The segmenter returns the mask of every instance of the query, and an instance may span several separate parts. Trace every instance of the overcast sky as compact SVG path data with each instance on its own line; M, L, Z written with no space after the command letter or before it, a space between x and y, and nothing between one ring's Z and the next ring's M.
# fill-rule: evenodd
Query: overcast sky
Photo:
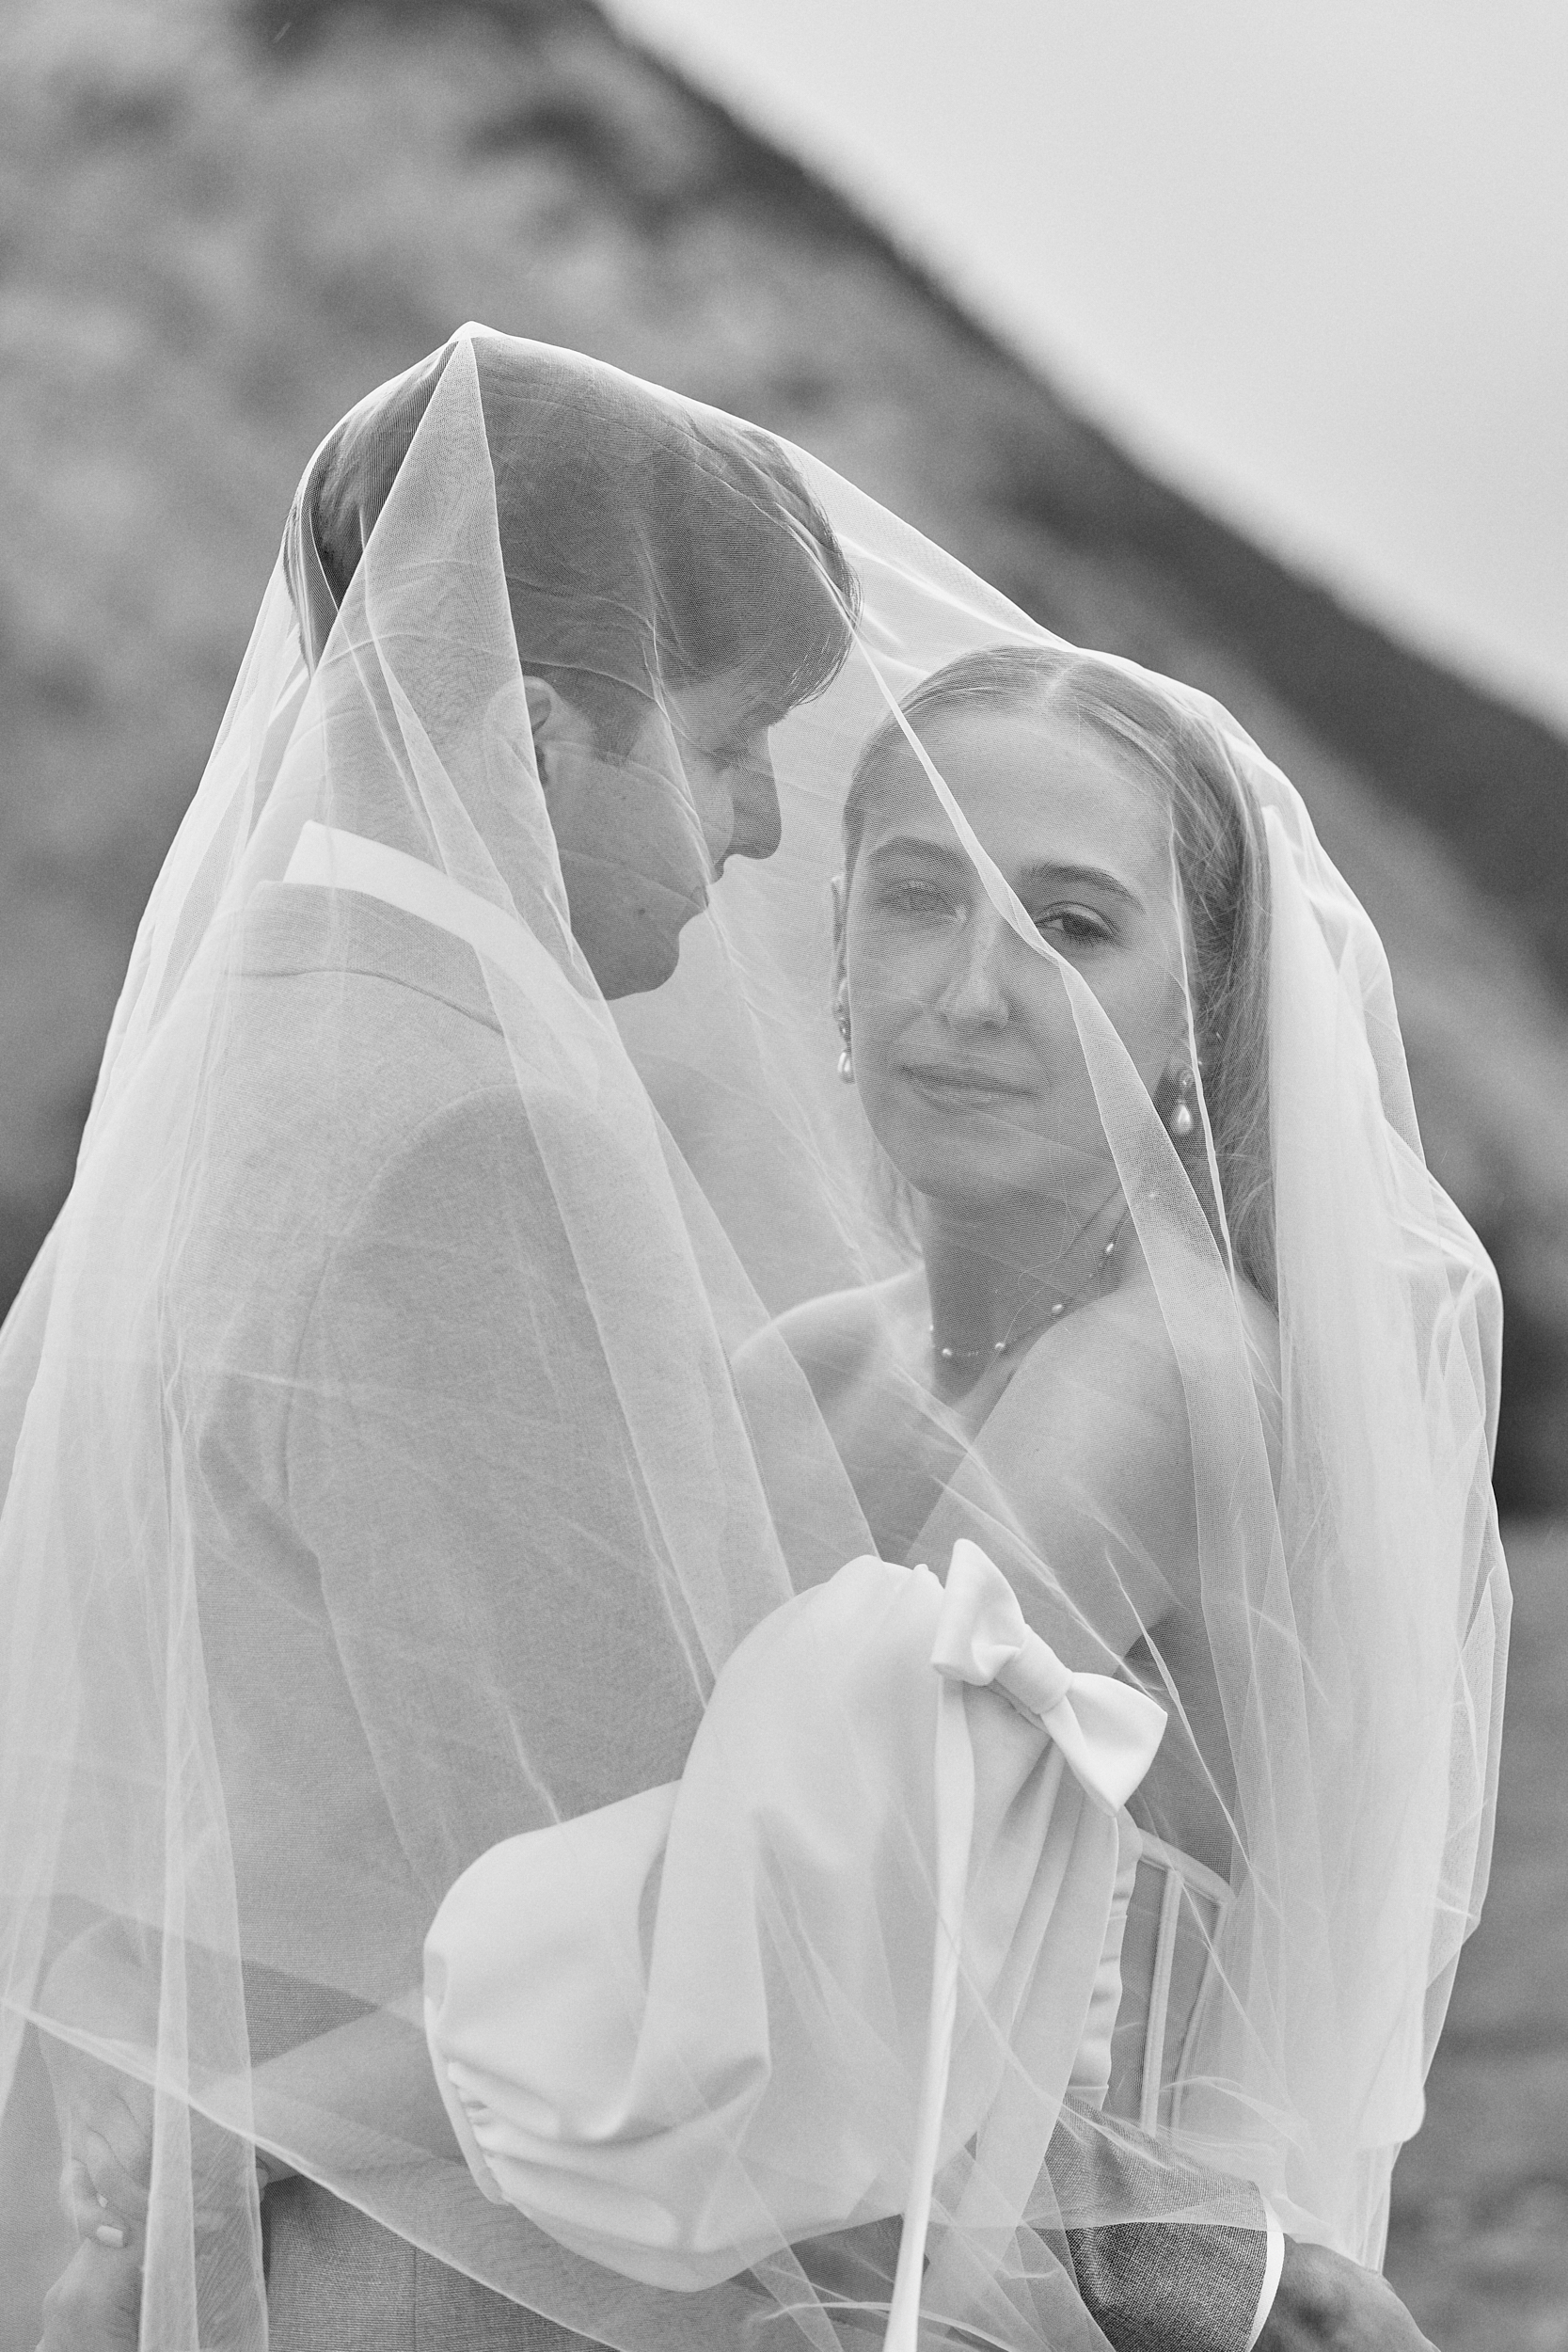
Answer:
M611 0L620 20L828 171L937 266L964 297L1163 469L1427 644L1568 723L1568 0Z

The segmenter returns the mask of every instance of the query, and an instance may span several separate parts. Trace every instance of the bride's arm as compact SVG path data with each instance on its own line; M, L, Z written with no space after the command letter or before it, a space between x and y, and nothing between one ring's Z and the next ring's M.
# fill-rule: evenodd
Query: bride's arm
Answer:
M1076 1671L1112 1671L1140 1643L1197 1599L1196 1512L1186 1407L1181 1380L1158 1318L1119 1298L1047 1336L1026 1358L954 1470L920 1534L914 1556L943 1562L960 1534L981 1543L1009 1577L1030 1623Z
M887 1318L908 1318L903 1279L820 1298L785 1313L735 1359L742 1398L784 1350L807 1381L821 1421L853 1478L863 1479L870 1459L883 1486L902 1458L901 1485L916 1514L888 1554L942 1570L958 1537L977 1541L1007 1574L1033 1626L1075 1670L1108 1671L1196 1593L1196 1531L1190 1440L1181 1376L1148 1286L1133 1287L1052 1331L1022 1359L975 1430L973 1416L990 1383L951 1405L919 1388L887 1343Z
M259 2128L288 2148L299 2139L341 2173L366 2165L436 2157L463 2163L431 2067L421 2026L383 2010L335 2028L256 2068L249 2083ZM70 2199L83 2242L45 2298L40 2352L134 2352L139 2338L141 2236L152 2153L151 2095L131 2078L83 2063L71 2071L66 2096L74 2101L78 2181ZM257 2149L262 2178L284 2178L293 2168L282 2155ZM125 2241L118 2247L99 2239L100 2231ZM221 2235L231 2216L214 2217Z
M136 2352L140 2330L141 2279L139 2259L134 2250L109 2249L90 2242L80 2245L71 2260L43 2297L43 2330L37 2352Z
M421 1994L416 1990L402 2005L348 2019L256 2065L234 2106L250 2112L260 2185L325 2163L360 2169L435 2157L462 2161L431 2066L423 2032ZM66 2169L63 2185L70 2216L85 2241L117 2229L135 2253L147 2215L155 2114L150 2084L47 2031L41 2037L54 2085ZM101 2042L150 2049L156 2041L157 1972L143 1939L130 1923L110 1919L89 1927L62 1950L47 1980L46 2000L53 2014ZM197 2115L191 2151L198 2233L227 2226L232 2185L233 2133ZM225 2085L216 2084L208 2104L223 2110Z
M366 2014L305 2042L256 2067L250 2081L258 2138L304 2169L331 2168L336 2180L357 2170L416 2166L428 2159L450 2160L467 2169L435 2076L424 2032L421 1993L413 1993L403 2003Z
M136 2345L157 2107L152 2082L159 2042L160 1941L133 1920L106 1915L79 1930L57 1952L42 1983L38 2032L54 2090L62 2157L61 2201L80 2241L75 2253L45 2298L40 2352L106 2352ZM245 2337L250 2269L242 2250L254 2227L257 2195L269 2179L286 2170L230 2127L193 2109L182 2162L188 2163L190 2205L204 2342L215 2348ZM201 1954L189 1946L185 1957L200 1969Z

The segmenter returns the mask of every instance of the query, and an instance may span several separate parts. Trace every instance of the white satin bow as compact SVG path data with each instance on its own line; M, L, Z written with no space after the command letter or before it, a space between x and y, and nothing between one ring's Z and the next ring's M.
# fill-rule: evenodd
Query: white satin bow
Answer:
M974 1768L963 1702L963 1687L992 1687L1046 1732L1088 1800L1102 1815L1113 1816L1128 1802L1151 1764L1166 1725L1166 1711L1145 1693L1102 1675L1074 1673L1026 1624L1013 1589L987 1554L971 1540L959 1538L953 1550L930 1664L942 1681L936 1741L936 1810L939 1913L933 1957L930 2017L910 2185L883 2352L917 2352L924 2261L957 2015L964 1912L974 1810Z
M1002 1573L976 1544L960 1538L954 1547L930 1663L942 1678L974 1686L995 1685L1020 1711L1045 1728L1088 1798L1107 1814L1120 1810L1140 1784L1159 1747L1167 1721L1165 1710L1145 1693L1104 1675L1074 1672L1026 1625L1017 1597Z

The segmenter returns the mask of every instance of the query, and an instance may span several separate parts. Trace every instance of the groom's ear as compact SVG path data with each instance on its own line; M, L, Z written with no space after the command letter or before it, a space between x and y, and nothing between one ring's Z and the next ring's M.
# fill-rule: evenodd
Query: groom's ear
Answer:
M537 770L542 788L547 790L549 782L548 771L550 750L562 732L565 705L557 689L546 680L524 675L525 694Z

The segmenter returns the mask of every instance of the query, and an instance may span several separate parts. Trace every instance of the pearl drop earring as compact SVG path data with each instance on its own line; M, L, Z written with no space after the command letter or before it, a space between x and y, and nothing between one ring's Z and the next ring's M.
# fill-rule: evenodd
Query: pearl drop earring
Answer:
M1190 1095L1195 1084L1194 1074L1190 1068L1183 1067L1177 1074L1176 1097L1167 1118L1168 1131L1178 1143L1185 1142L1195 1134L1197 1124L1196 1111Z
M836 1015L836 1023L842 1041L842 1047L837 1061L837 1075L845 1085L853 1085L855 1081L850 1038L849 1023L847 1009L840 1008Z

